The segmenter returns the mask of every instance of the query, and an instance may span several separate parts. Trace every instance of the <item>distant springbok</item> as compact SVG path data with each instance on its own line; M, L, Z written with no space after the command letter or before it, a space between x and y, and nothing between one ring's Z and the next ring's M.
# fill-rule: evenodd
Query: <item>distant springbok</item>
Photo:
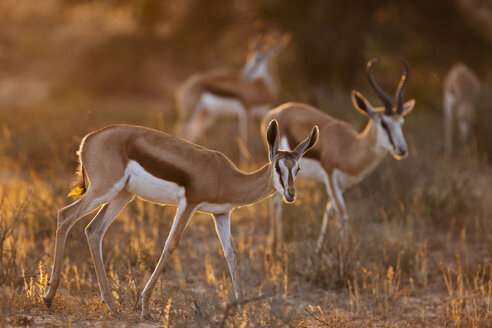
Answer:
M408 63L402 58L406 71L402 77L396 92L394 101L380 88L372 77L373 59L367 63L367 76L372 87L385 106L381 108L375 108L358 91L352 91L352 101L355 108L370 119L365 128L360 134L350 124L332 117L308 105L300 103L288 103L268 112L264 119L264 124L269 120L275 119L279 122L281 139L280 148L285 149L290 149L295 146L301 136L313 125L318 125L320 129L319 143L300 161L300 178L313 179L324 182L329 198L326 207L319 237L317 242L316 251L321 249L329 218L334 214L340 219L347 219L348 217L342 192L353 185L358 183L378 166L388 151L397 159L401 159L407 156L408 148L402 131L403 117L412 111L416 100L403 101L403 95L409 72ZM282 244L281 201L274 197L275 202L272 208L270 240L273 248Z
M267 50L263 50L262 42L263 38L262 34L257 34L251 51L244 66L241 71L222 68L214 69L194 74L178 87L175 95L178 114L178 134L187 140L194 142L211 126L218 117L233 116L238 117L238 129L239 137L246 147L248 143L248 115L261 119L277 97L278 93L274 61L276 54L288 44L291 38L290 34L285 34L272 46Z
M453 131L454 121L453 117L456 116L460 144L464 147L469 138L471 127L474 117L474 106L479 95L480 87L480 83L478 78L474 72L467 66L463 63L459 62L453 65L444 78L443 89L444 130L444 149L447 156L451 155L453 151Z
M278 191L287 203L295 200L295 180L299 159L317 142L318 128L314 125L309 136L292 151L278 151L279 138L277 121L272 121L269 125L267 135L270 162L254 173L243 173L222 153L210 150L158 131L131 125L113 125L89 134L82 140L79 152L80 174L79 190L83 197L58 212L54 261L48 291L43 298L46 305L51 306L60 282L64 250L68 233L75 222L85 215L101 207L85 230L99 285L102 300L113 311L117 310L112 294L107 282L102 253L102 240L107 229L123 208L136 196L150 202L177 206L177 211L166 243L157 265L142 293L142 316L146 316L152 291L172 252L176 249L193 214L197 211L213 214L217 233L222 245L232 279L238 305L241 312L241 293L233 248L231 241L230 214L234 208L256 203ZM90 182L86 191L85 178Z

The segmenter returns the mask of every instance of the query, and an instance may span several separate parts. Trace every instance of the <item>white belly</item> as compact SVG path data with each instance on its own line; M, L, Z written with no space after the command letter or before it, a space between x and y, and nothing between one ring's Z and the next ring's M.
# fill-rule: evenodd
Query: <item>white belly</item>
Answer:
M136 161L130 160L128 163L126 171L127 186L126 187L128 191L133 193L140 198L155 203L177 205L180 201L185 200L185 189L177 184L176 183L160 179L150 174L138 163Z
M246 111L243 105L238 99L217 96L208 92L202 94L200 101L200 106L206 111L212 114L229 115L238 115Z
M229 212L236 207L238 206L236 205L227 203L225 204L215 204L209 203L203 202L205 203L200 203L197 208L197 210L203 212L219 214L223 213L227 213Z
M334 178L337 182L342 192L343 191L358 183L362 180L364 176L363 174L358 174L360 175L356 176L349 175L338 170L334 170Z
M305 158L301 158L300 162L299 160L301 170L299 173L299 177L306 179L313 179L322 182L327 182L327 175L325 171L322 167L319 161L313 159Z

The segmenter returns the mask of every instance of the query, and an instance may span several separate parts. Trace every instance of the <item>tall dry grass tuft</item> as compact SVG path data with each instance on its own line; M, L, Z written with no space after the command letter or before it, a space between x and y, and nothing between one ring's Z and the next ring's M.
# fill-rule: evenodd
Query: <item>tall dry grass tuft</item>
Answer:
M464 272L460 257L461 256L457 256L455 265L446 267L441 263L440 265L447 291L445 314L443 314L445 322L451 324L455 327L483 327L491 323L492 317L492 308L491 304L492 298L492 265L488 264L478 266L474 272Z

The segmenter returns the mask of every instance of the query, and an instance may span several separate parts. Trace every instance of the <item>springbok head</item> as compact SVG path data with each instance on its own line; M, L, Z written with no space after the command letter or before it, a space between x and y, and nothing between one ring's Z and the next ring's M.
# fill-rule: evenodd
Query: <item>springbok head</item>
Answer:
M251 47L250 53L242 70L243 78L248 81L253 81L268 74L270 62L290 41L292 37L290 33L286 33L276 42L272 46L266 50L263 49L263 39L264 37L263 32L257 32Z
M299 171L299 162L302 156L314 146L318 140L319 130L317 126L314 126L308 137L298 144L294 150L290 151L278 150L279 142L279 130L277 120L272 120L269 124L267 132L267 140L269 151L269 158L272 166L274 186L286 203L290 203L294 202L296 197L295 184L296 177Z
M354 90L352 92L352 101L355 108L359 111L373 120L374 124L378 124L378 137L383 147L390 151L394 158L401 159L408 155L408 147L403 134L402 128L404 121L403 117L410 113L414 107L415 103L414 99L405 102L403 101L404 91L409 75L409 64L404 58L400 58L405 67L405 71L396 90L394 99L391 99L386 92L381 89L372 76L373 65L377 59L373 59L368 62L366 71L369 82L379 98L383 103L383 108L376 108L371 105L367 99L358 92Z

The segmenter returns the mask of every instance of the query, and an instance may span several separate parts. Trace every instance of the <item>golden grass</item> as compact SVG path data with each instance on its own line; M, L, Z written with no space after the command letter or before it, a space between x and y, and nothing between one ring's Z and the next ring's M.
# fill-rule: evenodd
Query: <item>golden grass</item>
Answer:
M0 323L7 326L28 325L78 326L97 323L104 326L122 326L142 323L158 326L183 327L222 326L245 327L257 326L334 327L406 327L425 326L476 327L490 326L492 318L491 225L491 197L483 187L492 177L489 169L476 170L479 160L465 160L452 164L436 159L429 172L428 160L421 154L402 163L387 159L368 181L346 193L351 219L341 235L339 222L331 221L325 244L320 255L312 254L326 197L320 184L298 180L299 199L296 205L286 205L284 211L286 246L276 257L269 254L266 242L268 231L267 202L233 212L233 233L240 275L247 302L243 316L237 313L229 274L210 217L198 214L190 224L181 243L157 285L151 304L151 320L139 319L139 296L157 260L170 227L174 210L137 201L128 206L111 227L105 238L104 255L114 295L121 313L112 315L99 300L99 292L83 230L91 214L75 225L69 236L64 264L62 283L52 308L47 309L41 300L51 270L57 210L70 202L65 195L72 177L47 170L37 173L19 168L6 156L0 187L0 294ZM403 183L395 185L395 175ZM56 163L54 167L63 167L64 163Z

